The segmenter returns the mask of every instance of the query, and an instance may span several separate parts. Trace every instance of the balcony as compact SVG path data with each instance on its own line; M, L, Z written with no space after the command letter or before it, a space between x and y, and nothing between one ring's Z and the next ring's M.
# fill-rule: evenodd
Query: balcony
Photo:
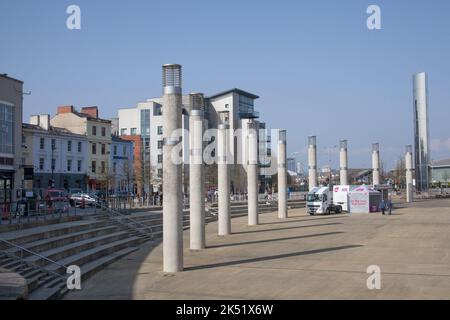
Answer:
M251 110L246 110L244 111L240 111L239 114L240 118L243 119L258 119L259 117L259 112L258 112Z

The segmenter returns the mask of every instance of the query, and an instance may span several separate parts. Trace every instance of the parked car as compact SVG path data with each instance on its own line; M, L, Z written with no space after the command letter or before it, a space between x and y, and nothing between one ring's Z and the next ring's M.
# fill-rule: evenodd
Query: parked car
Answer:
M54 202L57 201L68 202L69 200L68 194L67 194L65 190L59 189L49 189L45 191L44 198L46 201L50 201Z
M45 203L47 208L53 212L66 212L69 208L69 197L65 190L59 189L49 189L45 191L44 197Z
M71 206L80 206L84 200L85 207L86 206L94 206L97 202L96 198L95 198L88 194L80 193L75 193L70 196L70 202Z

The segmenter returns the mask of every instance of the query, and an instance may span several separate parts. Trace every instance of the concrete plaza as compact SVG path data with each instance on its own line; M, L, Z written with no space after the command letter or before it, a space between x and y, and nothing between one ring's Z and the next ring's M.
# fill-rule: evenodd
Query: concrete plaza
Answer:
M311 217L302 209L291 210L289 220L278 220L276 212L261 215L259 227L247 227L247 216L232 219L232 236L217 237L217 222L208 224L206 229L207 249L199 252L189 252L189 230L184 233L184 255L185 271L174 275L163 275L162 270L162 243L146 244L139 250L108 267L83 283L81 291L68 293L65 299L450 299L450 199L418 202L409 207L401 206L390 217L379 214L350 214ZM365 272L370 264L381 267L381 290L368 290L366 284L369 275Z

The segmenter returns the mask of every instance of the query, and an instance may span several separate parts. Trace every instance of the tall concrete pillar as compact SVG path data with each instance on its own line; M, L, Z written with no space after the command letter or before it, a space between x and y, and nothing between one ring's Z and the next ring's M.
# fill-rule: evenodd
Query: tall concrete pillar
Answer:
M223 121L218 127L218 137L217 141L218 157L218 233L219 237L231 234L231 223L230 200L230 182L229 153L230 144L229 131L229 126L227 122ZM228 118L226 115L224 119Z
M380 185L380 164L379 147L379 143L374 143L372 146L372 159L373 179L373 186Z
M190 146L190 173L189 177L190 203L190 250L201 250L205 248L205 224L204 177L203 146L203 121L204 117L203 106L203 94L191 94L191 108L189 122Z
M182 75L181 66L176 64L163 65L163 87L164 91L163 104L163 122L164 134L163 157L163 256L164 272L171 273L179 272L183 270L183 217L182 194L182 166L181 161L174 161L172 154L172 150L180 143L179 138L172 134L181 127L182 115Z
M343 185L348 185L348 151L347 149L348 145L347 140L341 140L340 143L340 184Z
M310 136L308 139L308 152L309 174L309 188L310 192L313 188L317 187L317 147L316 140L317 140L316 136Z
M414 201L413 182L413 160L412 149L412 145L408 145L407 147L406 145L405 165L406 171L406 199L408 203L410 203Z
M285 219L288 217L287 200L287 169L286 165L287 159L287 134L285 130L279 130L278 149L278 217L281 219Z
M258 142L256 126L255 122L251 119L248 123L247 145L248 151L247 177L248 207L248 226L254 226L259 224L258 199L258 180L259 176L258 157Z

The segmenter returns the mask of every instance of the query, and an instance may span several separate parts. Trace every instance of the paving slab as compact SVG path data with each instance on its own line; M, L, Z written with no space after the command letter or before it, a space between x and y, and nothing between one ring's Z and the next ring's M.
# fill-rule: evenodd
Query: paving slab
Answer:
M122 260L116 262L82 283L82 290L66 294L65 299L233 299L450 299L450 199L421 202L416 206L404 206L394 211L392 217L379 214L349 214L311 217L302 209L290 210L290 219L279 221L276 212L261 215L261 226L247 227L247 216L232 219L233 234L225 237L217 237L217 222L208 224L206 230L207 250L195 252L189 251L189 230L184 232L184 255L185 271L174 275L162 274L162 243L148 243ZM377 265L381 270L381 290L371 290L367 289L367 267Z

